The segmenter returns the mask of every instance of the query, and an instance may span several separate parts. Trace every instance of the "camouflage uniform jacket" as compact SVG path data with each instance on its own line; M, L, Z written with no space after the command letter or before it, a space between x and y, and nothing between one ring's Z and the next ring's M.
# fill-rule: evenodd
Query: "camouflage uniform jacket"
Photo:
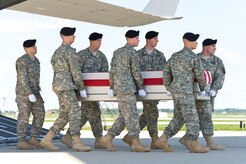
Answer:
M137 52L133 47L133 46L126 44L125 46L118 49L114 51L113 56L111 63L110 76L110 88L114 90L116 94L123 93L132 93L136 92L136 89L143 89L143 79L141 74L139 62L138 57L136 52Z
M81 68L81 72L85 73L96 72L108 72L108 68L109 68L107 59L105 55L100 51L98 50L96 53L96 55L93 55L89 48L87 48L85 49L78 52L78 53L80 57L80 61L79 63Z
M51 59L51 63L53 67L54 75L53 80L53 84L52 84L54 92L59 91L70 90L74 89L81 90L85 89L84 86L80 69L79 70L79 65L78 63L79 57L74 48L73 48L69 45L65 43L61 43L63 44L54 52L54 54Z
M143 48L137 51L138 56L140 64L141 71L163 71L165 63L166 63L166 59L163 53L156 49L153 49L153 52L151 54L147 54L146 48L144 46Z
M199 84L204 88L205 86L205 82L203 74L203 68L200 60L196 54L190 49L186 48L184 48L178 52L174 53L167 62L167 63L164 69L164 81L167 88L171 93L178 94L184 94L188 93L189 94L193 93L193 86L194 78L197 78Z
M223 63L221 59L213 54L210 58L206 59L203 58L201 53L199 53L198 56L201 60L203 66L205 70L207 70L211 72L212 78L212 82L210 86L210 89L215 90L216 92L222 88L225 78L225 68Z
M25 54L17 59L16 64L17 77L16 90L17 99L20 96L25 96L25 97L31 94L39 93L40 89L40 63L38 59L39 58L34 57L34 59L31 59L28 54Z

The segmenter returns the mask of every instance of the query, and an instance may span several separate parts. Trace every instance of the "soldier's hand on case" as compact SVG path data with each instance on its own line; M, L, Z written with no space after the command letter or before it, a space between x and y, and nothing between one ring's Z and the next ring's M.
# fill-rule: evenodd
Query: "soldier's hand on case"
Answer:
M86 98L87 97L87 93L85 89L81 91L80 90L80 95L82 98Z
M216 95L216 91L214 90L210 90L210 95L211 97L215 97Z
M145 97L147 94L144 89L140 89L142 90L138 90L138 95L141 97Z
M107 96L108 94L108 98L109 96L110 98L114 97L113 90L111 88L108 92Z
M200 92L200 94L202 97L206 96L206 92L205 91L201 91L203 92Z
M35 95L33 94L31 94L27 97L29 97L30 102L36 102L37 100Z
M171 92L167 91L166 95L168 96L172 96Z

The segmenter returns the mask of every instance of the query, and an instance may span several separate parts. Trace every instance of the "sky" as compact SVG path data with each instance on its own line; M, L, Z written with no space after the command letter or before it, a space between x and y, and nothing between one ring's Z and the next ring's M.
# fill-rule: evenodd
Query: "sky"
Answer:
M27 39L33 38L37 39L37 44L38 51L37 56L41 64L41 88L46 110L50 109L59 108L57 97L52 90L52 85L53 71L50 62L51 57L54 51L61 44L61 40L59 36L60 29L65 26L76 27L76 40L72 46L78 51L88 47L89 45L88 37L90 33L95 32L103 33L103 38L100 50L105 53L110 63L112 56L114 50L124 45L126 41L124 35L128 29L140 30L140 42L137 50L141 48L145 45L145 33L151 30L159 32L159 41L156 48L164 53L167 60L172 54L183 48L182 37L185 32L191 32L200 34L198 41L198 48L193 52L198 53L202 50L202 41L207 38L217 39L217 49L215 54L222 59L226 70L226 76L224 86L219 92L216 98L215 105L215 109L233 108L246 109L246 103L245 99L246 87L242 84L246 84L246 78L245 74L246 68L246 57L245 53L246 43L246 12L245 8L246 4L246 0L239 0L235 1L227 0L208 0L204 1L194 0L180 0L175 16L182 16L184 19L178 20L157 22L152 24L130 28L126 27L114 27L51 17L44 16L8 10L0 10L0 110L17 110L15 99L15 94L16 76L15 63L16 59L25 53L22 46L23 41ZM147 0L102 0L105 2L112 3L121 6L141 11L149 1ZM159 107L168 108L173 108L173 101L159 103Z

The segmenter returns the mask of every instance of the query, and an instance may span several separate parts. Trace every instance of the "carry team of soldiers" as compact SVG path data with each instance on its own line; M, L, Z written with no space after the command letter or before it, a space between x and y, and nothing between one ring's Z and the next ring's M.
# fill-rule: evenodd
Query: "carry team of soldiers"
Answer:
M112 142L114 137L119 135L126 127L129 133L123 137L123 141L129 145L132 152L147 152L153 149L161 149L166 152L173 152L172 147L167 143L168 139L177 133L185 123L186 129L186 135L180 139L180 143L184 145L191 153L204 153L210 150L223 150L224 147L215 143L212 138L213 132L212 113L214 109L214 99L223 85L225 77L225 69L222 60L213 54L215 53L217 40L207 38L203 42L203 51L196 55L192 50L196 48L199 35L188 32L183 35L184 48L173 54L167 62L164 54L155 48L158 41L158 32L152 31L147 32L145 36L146 40L146 45L137 52L134 48L139 44L139 31L132 30L128 30L125 35L126 39L126 44L122 47L114 51L109 72L110 88L108 95L110 97L117 96L118 102L119 117L115 121L104 137L102 133L101 113L98 102L87 102L81 101L81 107L79 107L78 96L80 100L88 96L83 81L81 73L100 72L108 72L109 67L106 56L99 50L103 35L99 33L95 32L89 36L90 46L87 48L78 52L71 46L75 39L75 28L65 27L60 30L60 36L62 40L62 44L54 53L51 59L51 63L53 67L54 74L52 86L59 100L60 113L53 125L41 141L37 139L43 126L45 114L44 103L40 93L40 64L38 58L35 56L37 52L36 40L32 39L24 41L23 46L26 53L16 61L17 80L16 89L16 101L18 108L17 128L18 142L16 148L22 150L27 150L35 148L45 148L51 151L58 151L61 149L54 145L52 141L56 134L59 133L69 122L69 128L66 134L61 138L61 142L75 151L91 151L91 147L83 144L80 137L80 131L84 124L89 120L95 139L95 149L106 149L109 151L117 151ZM158 114L157 101L143 101L143 113L140 117L137 112L136 101L136 94L144 98L147 94L144 89L141 71L163 71L164 84L174 100L174 115L168 126L159 138L157 128ZM201 90L201 95L210 95L210 100L195 100L193 93L193 87L194 79L198 80ZM150 148L143 146L139 138L140 131L146 126L152 140ZM27 126L31 112L34 117L30 134L30 139L27 143ZM201 146L198 142L199 131L201 131L207 143L206 147ZM206 70L211 76L212 82L208 84L204 73Z

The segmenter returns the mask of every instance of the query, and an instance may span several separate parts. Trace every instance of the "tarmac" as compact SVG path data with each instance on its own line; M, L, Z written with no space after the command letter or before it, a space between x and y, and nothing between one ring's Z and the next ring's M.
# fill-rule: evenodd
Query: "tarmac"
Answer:
M152 150L146 153L142 153L130 152L129 146L127 145L121 140L128 131L123 131L120 136L117 136L113 141L114 146L117 148L117 152L109 152L103 149L93 149L89 152L74 152L58 141L54 143L61 148L61 152L50 152L45 149L21 150L16 149L15 145L1 146L0 149L0 159L1 163L16 164L28 164L45 163L50 164L54 163L58 164L109 164L113 163L122 164L160 164L200 164L246 164L246 130L241 131L215 131L214 138L215 142L226 147L226 149L221 151L213 151L211 150L207 153L190 153L184 146L180 144L178 140L183 136L185 132L181 131L172 138L169 139L169 143L173 148L175 152L167 153L160 150ZM82 131L81 139L84 144L93 147L94 139L91 131ZM141 143L147 146L150 145L151 141L147 131L142 131L140 135ZM204 140L201 136L198 141L203 145L206 145ZM159 135L163 134L160 130ZM105 130L103 134L106 134Z

